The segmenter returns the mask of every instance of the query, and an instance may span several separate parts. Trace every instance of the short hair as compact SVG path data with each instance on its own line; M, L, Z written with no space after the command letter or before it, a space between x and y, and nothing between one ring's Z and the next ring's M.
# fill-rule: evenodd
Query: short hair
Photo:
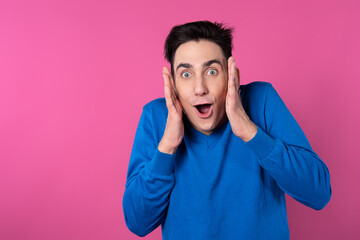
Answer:
M232 54L232 47L233 49L232 40L232 36L233 28L227 27L222 23L206 21L198 21L186 23L182 25L178 25L173 27L166 39L164 49L164 54L166 59L171 65L171 73L174 78L174 56L177 49L180 45L190 41L194 41L198 42L201 40L207 40L216 43L222 50L224 56L227 60Z

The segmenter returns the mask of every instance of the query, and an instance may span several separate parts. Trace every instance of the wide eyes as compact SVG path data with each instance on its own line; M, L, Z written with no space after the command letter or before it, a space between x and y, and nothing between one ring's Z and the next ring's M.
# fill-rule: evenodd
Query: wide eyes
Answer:
M191 74L188 72L183 72L181 76L184 78L189 78Z
M212 76L216 75L217 71L213 69L210 69L207 73L207 74Z
M215 76L217 74L217 70L213 69L210 69L207 73L207 75L211 76ZM182 78L186 79L190 77L191 75L191 73L189 72L184 72L181 74Z

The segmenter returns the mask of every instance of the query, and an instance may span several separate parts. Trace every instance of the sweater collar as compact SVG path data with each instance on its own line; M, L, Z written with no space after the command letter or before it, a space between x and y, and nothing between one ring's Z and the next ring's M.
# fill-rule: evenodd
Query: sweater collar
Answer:
M185 137L189 139L190 141L194 141L200 143L205 143L205 142L209 145L215 142L224 134L225 130L230 126L229 122L227 117L225 120L221 126L220 126L214 131L209 135L207 135L195 129L191 124L189 120L188 120L185 115L184 119Z

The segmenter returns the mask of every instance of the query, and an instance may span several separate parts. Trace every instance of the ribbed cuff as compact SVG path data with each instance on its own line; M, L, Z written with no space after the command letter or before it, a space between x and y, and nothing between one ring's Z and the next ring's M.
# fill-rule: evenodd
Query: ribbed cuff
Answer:
M152 160L149 163L149 170L150 168L151 172L156 173L163 175L169 175L173 172L173 168L175 160L175 154L171 154L163 153L158 150L158 148L156 148L156 150Z
M275 143L275 140L273 139L267 134L258 126L257 128L257 132L253 139L252 139L248 142L244 143L260 158L258 159L262 159L270 153L274 147Z

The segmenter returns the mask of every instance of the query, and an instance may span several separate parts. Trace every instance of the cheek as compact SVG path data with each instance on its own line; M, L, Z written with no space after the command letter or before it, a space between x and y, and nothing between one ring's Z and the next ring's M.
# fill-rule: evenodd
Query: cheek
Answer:
M188 94L191 92L187 89L186 85L182 84L175 84L176 91L179 99L182 104L184 104L189 97Z
M226 99L227 90L227 86L224 82L224 84L218 85L214 88L214 93L215 97L219 100L217 101L222 101Z

